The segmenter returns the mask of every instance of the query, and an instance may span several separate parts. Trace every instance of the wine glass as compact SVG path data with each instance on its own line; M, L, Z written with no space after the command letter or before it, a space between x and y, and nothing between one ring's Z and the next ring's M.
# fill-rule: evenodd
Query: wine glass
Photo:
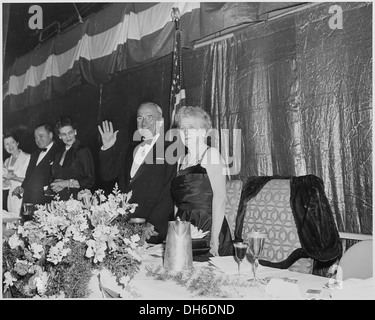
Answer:
M253 268L253 272L254 276L253 281L257 282L258 280L256 276L256 271L258 267L259 263L258 260L263 251L264 242L266 237L266 232L262 231L253 231L248 234L248 247L250 252L253 256L255 260L254 259Z
M248 248L248 244L243 242L236 242L232 245L234 245L236 259L238 264L238 275L240 275L240 265L246 254L247 248Z

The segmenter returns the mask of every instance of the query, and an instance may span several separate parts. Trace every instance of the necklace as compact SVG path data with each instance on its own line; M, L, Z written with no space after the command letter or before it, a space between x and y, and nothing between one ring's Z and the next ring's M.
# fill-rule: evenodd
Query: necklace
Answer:
M17 155L13 154L11 156L13 159L17 159L21 152L19 151L21 150L18 150L18 154Z
M207 147L202 150L204 151L199 152L196 154L192 153L188 153L183 160L182 169L198 164L199 161L201 160L202 156L208 148L209 147Z

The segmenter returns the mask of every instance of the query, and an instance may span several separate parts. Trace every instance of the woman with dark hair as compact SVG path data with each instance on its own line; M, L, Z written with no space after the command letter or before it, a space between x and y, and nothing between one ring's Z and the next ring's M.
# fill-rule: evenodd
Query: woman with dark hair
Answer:
M7 200L7 211L15 214L20 215L22 203L22 198L13 193L14 189L21 185L25 177L27 168L30 160L30 154L23 152L19 147L19 139L16 135L11 133L8 133L3 136L3 140L4 148L10 156L4 161L3 168L3 189L9 189Z
M95 175L93 158L89 148L81 144L79 140L76 139L77 131L77 126L75 121L69 117L60 117L56 125L57 135L66 146L56 154L54 162L52 166L52 174L50 186L53 192L57 193L60 197L61 200L68 200L72 194L75 199L80 190L85 189L89 189L93 187L95 183Z

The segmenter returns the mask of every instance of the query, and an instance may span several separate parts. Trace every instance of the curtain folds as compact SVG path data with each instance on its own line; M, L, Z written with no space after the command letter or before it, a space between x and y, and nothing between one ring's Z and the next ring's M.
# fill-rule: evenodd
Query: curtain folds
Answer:
M246 180L249 176L296 175L314 174L322 178L339 231L372 234L372 72L372 59L371 22L371 8L363 4L344 3L342 7L344 16L344 30L331 30L328 25L328 3L297 14L254 27L229 39L211 45L205 50L204 71L208 75L202 83L201 105L212 115L214 128L219 129L219 145L224 156L235 153L233 146L240 140L240 157L234 157L236 176ZM236 136L233 129L241 129L240 134Z

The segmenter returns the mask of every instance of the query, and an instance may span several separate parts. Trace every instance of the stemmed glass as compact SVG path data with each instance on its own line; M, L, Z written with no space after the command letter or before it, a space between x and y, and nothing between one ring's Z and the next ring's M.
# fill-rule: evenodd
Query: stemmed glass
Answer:
M243 242L238 242L234 243L235 254L238 265L238 275L240 275L240 265L246 254L247 248L248 248L248 244Z
M259 263L258 260L263 251L264 242L266 237L266 232L262 231L254 231L249 233L247 238L248 240L248 247L250 252L253 256L255 260L254 259L253 270L254 277L252 280L256 282L258 282L258 280L256 276L256 271L258 267Z

